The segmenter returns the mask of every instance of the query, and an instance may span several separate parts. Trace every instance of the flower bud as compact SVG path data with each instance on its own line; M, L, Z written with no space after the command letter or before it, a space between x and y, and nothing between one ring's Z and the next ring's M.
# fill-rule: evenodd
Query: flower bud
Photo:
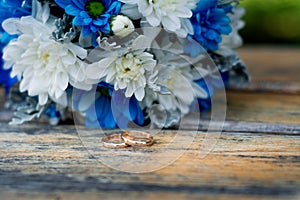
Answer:
M117 36L121 38L125 37L134 31L134 26L132 22L128 17L121 15L116 15L112 20L111 25L111 29L113 33Z

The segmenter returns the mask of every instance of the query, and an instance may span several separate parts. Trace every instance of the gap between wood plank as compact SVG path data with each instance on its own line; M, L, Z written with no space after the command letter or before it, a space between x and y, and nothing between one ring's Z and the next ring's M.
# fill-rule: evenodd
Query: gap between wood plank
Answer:
M257 122L235 121L227 121L223 122L213 122L214 124L218 124L218 127L223 126L222 132L227 132L248 133L276 134L279 135L299 135L300 137L300 126L291 124L279 124L269 123ZM199 126L198 130L203 131L207 131L210 124L210 120L200 120ZM181 129L190 130L195 130L196 128L195 124L191 123L187 124L183 124ZM217 130L212 127L211 127L210 131L214 131Z

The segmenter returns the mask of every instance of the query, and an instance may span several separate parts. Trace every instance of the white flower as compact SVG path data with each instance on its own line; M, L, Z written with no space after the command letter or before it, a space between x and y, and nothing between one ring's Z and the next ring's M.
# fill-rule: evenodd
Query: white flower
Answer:
M111 24L111 29L113 33L117 36L121 38L125 37L134 31L134 26L132 22L128 17L122 15L118 15L114 17L113 18Z
M196 5L196 0L188 0L182 1L184 0L119 0L126 4L122 8L122 13L134 19L142 16L146 18L146 19L150 25L156 27L161 25L168 31L178 33L184 38L188 33L192 34L193 29L191 23L188 19L192 16L192 10Z
M200 87L193 82L194 81L191 68L187 67L181 68L174 63L171 65L157 65L156 70L158 70L158 76L155 84L165 87L169 94L162 94L158 93L154 95L155 97L154 101L157 100L167 110L174 110L178 109L184 114L188 114L190 104L194 101L195 98L199 97L203 97L203 98L207 97L207 93Z
M122 49L119 51L114 51L109 54L98 62L93 63L88 66L86 75L90 80L91 83L97 83L102 79L109 83L113 84L115 90L126 89L125 94L126 97L130 97L134 94L137 100L140 101L144 98L145 94L145 89L147 81L146 72L152 71L156 65L156 61L153 59L153 55L149 53L145 52L146 47L149 42L145 36L141 35L134 40L130 48L126 50Z
M160 128L165 127L169 127L178 123L182 116L186 115L190 111L190 107L193 102L199 97L207 98L207 94L204 90L195 83L190 65L184 59L179 57L174 59L173 61L169 60L164 60L168 63L158 64L155 70L157 75L155 80L155 84L164 87L158 92L147 88L145 97L142 103L143 107L149 108L149 115L152 123ZM164 61L162 58L160 61Z
M11 34L16 34L20 35L18 38L12 41L5 47L3 55L5 62L5 68L10 68L12 65L12 76L17 75L20 80L20 91L23 92L28 91L28 96L38 96L40 106L47 103L49 97L57 103L63 106L67 106L67 96L65 91L69 83L82 89L90 89L91 87L83 82L85 77L80 75L84 74L84 64L78 57L84 59L88 53L80 47L70 43L62 44L50 39L54 27L48 24L43 24L30 16L19 19L8 19L3 24L4 29Z
M160 128L173 126L179 123L180 119L190 111L191 105L199 98L207 98L208 94L204 89L197 85L194 81L204 77L210 72L203 68L203 62L205 62L205 57L201 55L193 59L185 55L183 51L183 43L181 39L170 41L169 35L163 35L162 33L159 43L155 43L154 50L153 48L155 58L159 61L151 75L149 75L149 81L145 97L141 103L143 108L147 109L152 124Z
M220 48L237 48L241 46L243 42L242 38L241 37L238 32L239 30L243 28L245 24L243 20L241 20L242 16L244 16L245 12L245 9L241 7L235 7L232 9L232 13L229 14L231 21L232 32L228 35L223 36L223 39L221 45L220 43Z
M190 79L183 74L187 73L179 70L171 66L161 65L157 65L156 69L158 72L158 76L156 82L156 84L161 86L165 88L164 93L154 91L149 88L147 88L145 97L142 103L143 107L149 108L149 115L151 122L160 128L165 127L169 127L173 125L178 124L180 118L189 112L189 107L196 98L195 89L191 79Z

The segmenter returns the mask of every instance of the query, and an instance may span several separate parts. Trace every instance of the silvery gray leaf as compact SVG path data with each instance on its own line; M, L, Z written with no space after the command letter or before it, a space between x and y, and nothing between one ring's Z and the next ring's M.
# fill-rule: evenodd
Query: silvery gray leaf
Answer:
M27 97L25 101L27 103L21 102L19 105L18 103L14 105L15 109L14 116L11 122L8 123L11 125L19 125L25 122L31 121L34 119L38 119L44 112L47 108L47 106L42 106L38 105L38 101L36 99L29 97Z
M52 33L52 35L53 39L61 43L70 42L78 36L80 32L78 29L79 28L73 27L71 25L72 17L66 14L64 14L63 18L56 19L54 23L57 28L57 30Z
M240 0L219 0L218 3L219 7L220 6L233 3L239 3Z
M219 68L220 72L225 72L230 71L231 75L230 81L236 86L240 86L239 87L244 85L250 81L250 76L247 67L237 54L236 52L232 51L231 50L231 54L223 55L212 53L210 55L214 61L217 67Z
M242 87L246 85L249 81L250 83L251 78L250 76L247 68L243 61L237 56L236 56L235 60L234 60L232 69L234 73L231 77L231 82L236 86Z

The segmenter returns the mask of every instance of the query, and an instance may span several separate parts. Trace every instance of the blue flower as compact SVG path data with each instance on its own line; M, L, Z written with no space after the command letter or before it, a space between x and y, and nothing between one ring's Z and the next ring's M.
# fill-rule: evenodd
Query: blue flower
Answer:
M52 103L54 104L51 104L47 110L45 112L46 115L48 115L50 124L53 125L57 125L59 122L61 118L61 114L60 113L57 109L56 104Z
M126 98L123 90L114 91L113 86L104 82L98 84L97 90L95 96L97 97L94 103L87 108L83 113L85 114L85 125L88 127L92 127L113 128L127 128L129 124L133 122L138 125L144 125L144 116L142 111L137 101L134 97L130 98ZM75 110L79 110L79 105L87 92L84 91L74 92L73 101L73 106Z
M0 32L1 36L0 41L0 85L4 85L5 87L5 91L6 95L7 95L10 89L17 81L17 77L12 78L10 77L11 69L5 70L4 71L3 66L4 62L2 58L3 54L2 51L3 49L8 43L14 37L9 35L8 33L4 32Z
M0 25L5 20L9 18L15 17L19 17L32 14L31 13L31 0L8 0L4 1L0 1ZM10 40L16 37L17 36L14 36L10 35L3 30L2 26L0 26L0 85L5 85L5 90L7 95L9 91L9 90L13 85L13 84L17 82L17 78L16 77L12 78L10 76L11 69L7 70L4 70L3 67L2 51L4 47L8 44Z
M110 20L113 15L119 14L121 7L121 3L116 0L54 0L60 7L64 8L66 13L75 17L73 20L73 24L82 27L82 33L84 37L90 36L91 33L95 33L99 31L106 34L109 34L111 30L110 24Z
M2 57L0 60L0 66L1 64L0 71L0 85L4 85L5 87L5 91L6 95L8 94L10 89L17 81L17 77L12 78L10 77L11 69L7 70L5 70L2 68L3 62ZM1 58L2 56L2 51L0 54Z
M6 19L14 17L20 17L28 15L31 15L31 0L3 0L1 1L0 2L0 14L1 12L0 19L0 23L1 23ZM2 25L0 29L2 33L3 32Z
M188 36L200 43L206 50L216 51L218 49L218 45L222 40L222 34L227 35L231 33L232 29L230 23L230 19L226 14L231 11L231 6L218 7L218 0L201 0L193 11L193 15L191 19L192 24L194 29L194 35L192 36L190 35ZM193 46L194 50L199 51L197 46Z
M212 78L208 77L209 78L202 79L195 81L196 83L208 93L208 97L204 99L205 98L199 98L198 101L200 112L206 112L210 110L211 106L211 99L214 94L216 89L221 89L224 84L227 89L229 86L230 72L228 71L220 73L221 79L216 78Z

